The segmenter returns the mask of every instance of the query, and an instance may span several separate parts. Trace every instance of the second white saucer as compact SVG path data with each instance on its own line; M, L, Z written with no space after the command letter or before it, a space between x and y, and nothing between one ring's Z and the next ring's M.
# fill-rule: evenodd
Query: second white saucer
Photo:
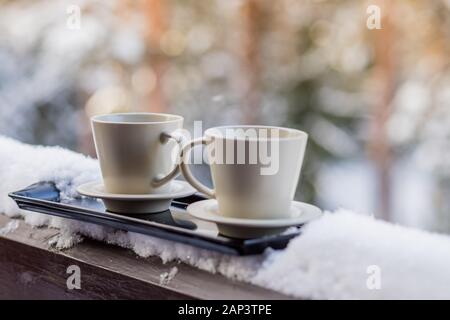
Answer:
M250 219L226 217L219 214L217 199L208 199L190 204L187 208L189 214L198 219L216 223L220 233L226 236L236 238L247 239L280 233L281 232L292 226L298 226L319 218L323 214L319 208L309 204L293 201L291 208L291 215L289 218L275 219Z
M101 199L109 211L124 214L140 214L161 212L169 209L172 199L186 197L193 194L197 191L186 182L178 180L173 180L170 184L171 189L168 193L154 194L119 194L109 193L105 190L103 182L96 181L83 184L77 187L77 192L85 196Z

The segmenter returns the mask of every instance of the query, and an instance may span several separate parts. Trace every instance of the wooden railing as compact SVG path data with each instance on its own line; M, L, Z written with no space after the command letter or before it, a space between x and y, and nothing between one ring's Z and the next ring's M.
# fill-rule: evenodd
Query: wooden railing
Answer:
M96 241L86 240L68 250L58 251L50 247L49 240L60 232L56 229L46 228L33 228L20 219L18 228L0 235L0 299L7 299L270 299L286 299L287 297L278 293L240 282L230 280L220 275L211 274L183 264L171 263L163 264L158 257L144 259L136 256L132 251ZM68 289L67 280L71 274L66 271L71 264L80 267L80 289ZM161 275L171 270L175 265L179 271L168 283L161 283ZM0 214L0 229L13 220Z

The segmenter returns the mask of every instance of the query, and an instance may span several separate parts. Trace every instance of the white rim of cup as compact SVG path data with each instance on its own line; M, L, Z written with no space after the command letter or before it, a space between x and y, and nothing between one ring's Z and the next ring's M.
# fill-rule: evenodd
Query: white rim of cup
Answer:
M231 125L227 126L223 126L213 127L206 130L204 134L205 136L213 138L219 138L232 140L243 141L256 141L293 140L303 139L308 138L308 134L306 132L296 129L292 128L272 126L258 125ZM296 134L294 136L282 137L265 137L263 138L259 137L255 138L251 137L228 137L225 135L220 135L214 131L226 129L261 129L276 130L288 132Z
M183 121L183 116L165 113L138 112L134 112L132 113L113 113L97 115L91 117L92 122L100 123L119 124L162 124ZM120 121L101 119L104 118L118 116L138 116L140 115L147 116L168 117L169 119L162 121Z

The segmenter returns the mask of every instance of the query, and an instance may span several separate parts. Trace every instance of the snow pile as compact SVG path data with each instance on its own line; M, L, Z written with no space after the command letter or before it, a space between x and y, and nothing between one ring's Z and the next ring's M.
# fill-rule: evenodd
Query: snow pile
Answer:
M74 186L100 177L97 161L58 147L37 147L25 145L0 136L0 211L9 216L23 217L26 222L34 226L47 225L61 229L59 236L50 240L51 244L59 248L66 248L79 242L85 236L131 249L141 257L156 255L164 262L180 261L210 272L219 273L231 278L245 281L297 297L306 297L320 299L380 299L399 298L414 299L443 298L450 299L450 237L397 226L343 210L333 214L329 213L319 220L311 223L305 227L302 235L294 239L284 251L267 250L264 255L249 257L233 257L139 234L120 231L89 224L19 210L13 201L7 197L8 192L20 189L41 180L53 180L66 197L74 196ZM162 281L169 281L177 273L172 269Z
M340 209L335 214L327 214L319 221L310 224L305 227L303 235L291 241L287 249L274 255L270 259L253 280L255 283L297 296L306 296L314 298L341 299L441 299L450 297L450 237L402 227Z
M33 147L19 143L14 140L0 136L0 162L1 166L0 171L0 211L8 216L15 216L20 215L24 216L26 222L36 226L57 224L60 219L54 219L42 214L32 213L22 213L20 214L15 203L8 198L8 193L12 191L20 189L38 181L48 180L55 181L57 186L62 192L62 196L71 197L75 192L74 186L95 179L99 179L100 173L97 161L71 151L56 147L43 147L39 146Z

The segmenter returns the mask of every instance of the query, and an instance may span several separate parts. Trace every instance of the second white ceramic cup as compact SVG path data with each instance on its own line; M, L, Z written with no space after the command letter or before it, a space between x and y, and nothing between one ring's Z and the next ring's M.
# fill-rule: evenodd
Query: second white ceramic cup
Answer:
M290 216L290 210L297 186L303 162L308 136L305 132L294 129L278 127L254 126L225 126L208 129L202 138L193 140L183 148L180 167L185 179L194 187L210 197L218 199L219 214L230 217L256 219L270 219L285 218ZM211 168L214 190L205 186L195 178L189 168L189 153L193 146L205 144Z

